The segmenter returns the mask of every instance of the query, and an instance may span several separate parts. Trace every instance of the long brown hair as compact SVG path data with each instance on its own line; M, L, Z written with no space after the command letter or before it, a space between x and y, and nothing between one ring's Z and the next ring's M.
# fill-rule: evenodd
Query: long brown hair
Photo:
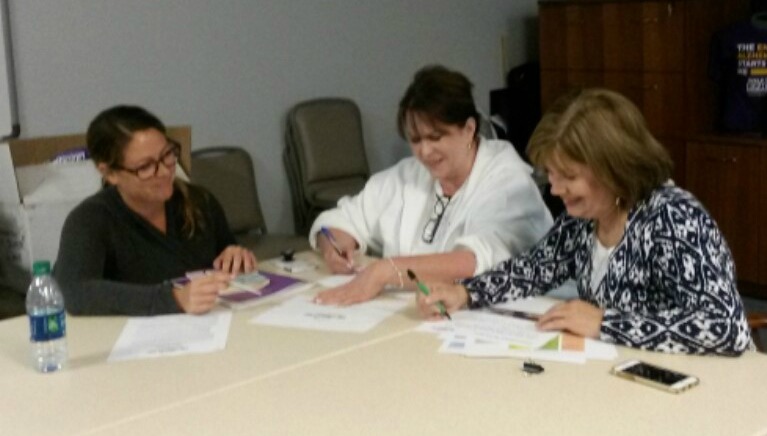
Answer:
M87 147L90 155L96 164L103 163L112 169L122 166L124 150L133 138L134 132L150 129L154 129L167 136L166 127L157 117L143 108L136 106L118 105L101 112L92 120L88 128L86 137ZM196 229L204 229L204 218L198 204L202 200L202 193L182 180L174 178L174 186L182 194L184 217L183 233L190 239L194 236Z

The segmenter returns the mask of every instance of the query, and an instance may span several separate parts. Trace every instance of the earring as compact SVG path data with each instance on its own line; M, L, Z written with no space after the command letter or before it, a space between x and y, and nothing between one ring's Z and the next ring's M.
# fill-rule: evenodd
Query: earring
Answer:
M615 206L617 207L621 207L622 199L620 197L616 197L615 202Z

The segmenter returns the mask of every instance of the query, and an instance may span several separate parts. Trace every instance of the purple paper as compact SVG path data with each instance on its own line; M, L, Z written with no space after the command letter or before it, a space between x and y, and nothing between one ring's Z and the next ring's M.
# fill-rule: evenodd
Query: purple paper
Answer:
M303 280L283 275L265 272L261 271L260 273L268 278L270 282L268 285L262 288L258 292L244 291L234 292L219 296L220 299L231 303L241 303L254 300L257 300L276 293L288 288L297 283L303 283Z

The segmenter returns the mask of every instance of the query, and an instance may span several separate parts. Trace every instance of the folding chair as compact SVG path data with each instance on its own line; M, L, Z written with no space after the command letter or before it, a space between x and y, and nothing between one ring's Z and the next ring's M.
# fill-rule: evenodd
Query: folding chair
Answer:
M308 239L295 235L269 234L261 209L252 162L249 154L240 147L230 146L219 146L192 151L192 181L210 191L222 205L230 227L238 243L253 250L259 259L266 259L278 256L283 250L290 249L297 251L309 249Z
M370 174L365 151L360 111L352 100L340 98L323 98L306 101L298 104L289 111L287 119L286 142L283 158L290 183L296 232L300 234L307 234L312 222L321 211L335 206L338 200L345 195L353 195L361 191Z

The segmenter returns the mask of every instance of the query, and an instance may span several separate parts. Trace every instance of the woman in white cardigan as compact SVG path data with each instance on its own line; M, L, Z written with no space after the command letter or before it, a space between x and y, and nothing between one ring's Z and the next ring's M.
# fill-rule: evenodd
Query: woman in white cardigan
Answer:
M348 284L319 293L315 301L324 304L352 304L372 299L388 285L401 288L408 287L407 270L413 270L421 280L451 280L468 277L486 271L503 259L526 250L542 237L552 224L552 219L531 176L532 169L523 162L509 142L481 138L478 133L479 117L471 92L472 84L464 75L439 66L429 66L418 71L400 103L398 118L399 133L409 142L413 155L390 168L372 176L360 194L342 198L335 209L323 212L310 229L310 244L321 251L328 267L335 273L359 272ZM369 251L382 254L382 258L367 265L360 271L354 263L354 253Z

